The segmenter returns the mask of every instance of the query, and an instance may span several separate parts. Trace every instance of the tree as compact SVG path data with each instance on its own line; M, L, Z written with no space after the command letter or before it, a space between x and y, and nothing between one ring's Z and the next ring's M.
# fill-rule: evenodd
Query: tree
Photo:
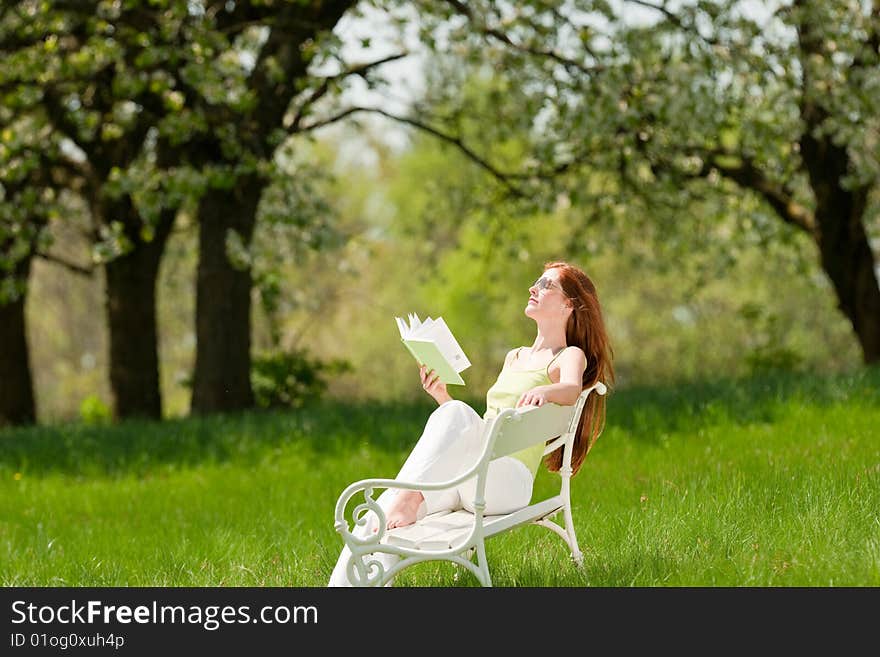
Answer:
M76 172L93 219L94 257L106 269L111 381L115 416L161 416L155 318L155 281L164 246L179 208L190 205L198 220L200 235L196 315L197 347L192 404L193 412L232 410L253 406L250 378L251 242L263 194L277 172L276 151L286 139L346 118L346 112L315 119L315 104L334 98L352 75L373 83L375 68L404 54L392 54L373 62L350 64L339 55L339 41L331 32L343 15L357 6L356 0L333 2L248 2L165 0L88 3L80 0L22 1L6 4L0 12L0 50L5 56L1 85L17 117L50 127L44 136L61 142L57 160Z
M510 4L448 1L449 10L465 20L449 40L470 44L469 56L493 62L496 74L511 76L533 99L522 107L535 121L536 157L530 172L531 181L556 180L571 200L618 225L638 207L655 221L667 220L664 236L686 235L691 225L682 213L693 200L718 195L735 201L745 193L760 199L766 212L742 217L743 230L773 233L770 216L813 241L842 312L851 323L866 363L880 362L880 294L876 250L870 238L877 235L880 168L880 2L850 0L781 2L770 9L740 0L702 0L674 5L646 0L627 0L614 6L601 0L533 2ZM613 173L615 180L598 189L585 187L584 171Z
M205 2L196 13L188 3L183 55L171 46L161 49L152 44L150 61L169 78L170 99L179 109L160 122L159 133L177 154L176 166L162 186L185 186L195 205L199 228L199 258L196 292L196 358L191 409L195 413L238 410L255 404L250 382L251 352L252 239L266 190L278 172L277 154L283 143L350 116L352 112L326 109L317 118L319 102L332 105L349 78L358 77L376 85L379 67L406 54L393 53L369 62L349 63L341 56L339 39L332 32L344 14L356 10L356 0L334 2ZM290 217L293 225L315 215L307 212L308 217ZM389 3L388 11L400 3Z
M24 424L36 421L36 411L29 357L25 316L27 284L33 258L38 256L50 258L49 248L51 243L48 227L51 220L61 214L60 190L74 185L75 175L57 164L52 148L36 149L29 139L35 131L24 125L8 122L9 114L4 113L3 127L0 131L0 189L2 193L0 208L0 344L4 345L0 353L0 424ZM71 263L63 263L74 269L79 269Z
M52 140L62 144L53 161L75 171L93 217L94 258L106 269L111 381L115 417L161 416L154 289L163 250L178 210L189 204L201 222L197 320L198 344L193 406L196 411L230 410L254 404L250 386L250 297L252 284L248 264L229 254L249 245L262 193L274 176L274 152L287 133L296 133L315 100L335 93L347 74L365 75L371 64L318 80L309 88L307 67L317 51L316 38L333 27L343 12L356 3L189 2L177 0L152 2L94 3L66 0L38 3L22 0L0 9L0 51L6 56L0 79L11 121L48 128L38 132L38 151ZM292 97L302 92L304 101L294 116L287 114ZM33 216L34 232L44 230ZM293 118L288 132L283 122Z
M187 142L188 160L203 173L210 170L214 175L198 202L199 258L197 279L196 360L193 384L192 412L201 413L248 408L255 404L250 381L251 355L250 351L252 278L249 265L238 266L227 256L230 239L247 251L253 236L261 198L270 181L274 154L288 134L297 132L309 104L332 89L332 80L323 81L310 93L304 93L304 103L295 115L289 115L292 101L308 87L310 75L309 67L318 51L316 42L330 33L345 11L357 4L352 0L341 2L257 3L206 3L206 28L211 30L213 45L197 70L205 75L178 79L187 106L204 119L204 129ZM214 56L228 51L237 38L249 43L254 61L252 70L241 70L235 80L230 76L226 89L237 100L217 103L217 85L210 86Z
M834 288L840 308L852 324L867 363L880 362L880 287L877 280L877 260L869 239L869 226L876 226L877 209L871 207L871 197L877 194L880 171L878 135L880 108L880 52L880 1L867 11L864 3L796 1L776 13L776 25L792 37L769 43L764 29L755 21L739 17L733 6L722 7L714 20L715 33L699 39L706 48L675 49L676 69L693 69L701 62L707 69L699 78L720 80L725 73L732 76L731 83L700 94L716 119L705 122L696 135L694 129L684 130L682 117L666 122L677 136L674 149L658 148L658 136L637 139L645 144L637 148L658 180L674 184L692 179L705 181L716 175L760 197L779 219L808 236L816 245L822 266ZM643 111L639 120L642 130L656 124L653 111ZM648 84L647 94L663 86L663 76L655 67L656 79ZM688 26L699 24L700 15L686 18Z
M55 166L70 172L68 188L82 196L91 210L94 261L104 266L106 274L106 308L110 337L110 377L116 417L161 417L155 311L155 283L161 254L178 209L172 205L160 206L150 219L144 220L136 197L146 186L130 184L135 175L148 176L151 158L161 163L171 155L166 141L154 133L155 126L175 107L169 100L168 79L155 64L152 51L180 44L180 32L173 29L182 3L164 3L169 6L147 10L134 3L119 4L78 2L74 0L39 3L24 1L5 4L0 17L0 50L5 56L1 82L6 107L18 129L29 131L36 151L51 154L51 160L43 156L42 170ZM33 230L42 230L35 214Z

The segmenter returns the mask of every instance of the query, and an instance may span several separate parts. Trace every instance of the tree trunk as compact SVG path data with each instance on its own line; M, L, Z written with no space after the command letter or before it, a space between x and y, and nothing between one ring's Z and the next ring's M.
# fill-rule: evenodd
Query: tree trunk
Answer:
M113 398L113 412L116 419L139 417L161 419L162 411L159 379L158 336L156 317L156 284L161 257L173 224L175 211L168 210L163 212L151 241L144 241L139 234L140 221L129 199L109 210L116 213L107 216L110 220L126 216L127 236L135 245L130 252L109 262L105 267L106 277L106 300L110 345L110 381Z
M827 92L818 86L811 73L810 58L823 57L826 37L821 25L812 12L822 4L802 1L795 2L795 8L805 10L797 25L802 67L802 94L799 111L805 127L800 138L800 150L815 199L816 232L814 236L820 251L822 265L834 287L840 309L850 321L862 349L864 363L871 364L880 362L880 286L877 279L875 258L865 228L865 222L870 188L865 184L848 186L844 184L854 165L846 144L835 143L830 131L823 128L831 115L825 104ZM854 61L850 68L854 70L865 65Z
M827 137L815 137L812 130L806 130L801 138L801 150L816 202L816 239L820 253L822 266L833 285L841 312L849 319L862 349L864 363L869 364L880 363L880 287L876 273L876 263L865 228L865 217L868 206L869 189L865 187L846 188L842 182L849 173L850 161L845 147L837 146ZM817 124L826 115L814 105L806 104L802 112L808 124Z
M199 203L199 259L197 277L196 321L197 343L191 412L197 414L232 411L254 407L254 398L250 377L251 363L251 295L252 281L250 269L236 269L227 257L226 245L227 235L230 230L237 232L246 246L250 245L256 221L257 206L265 183L253 177L240 180L234 190L212 190Z
M865 203L845 190L837 189L832 203L818 203L816 215L819 232L819 245L822 265L834 286L840 309L850 321L862 349L864 363L869 364L880 363L880 287L876 274L876 264L863 223Z
M26 291L16 300L6 304L0 304L0 381L0 426L7 424L17 425L33 423L36 419L36 413L26 331L25 310ZM17 264L15 276L21 280L27 281L29 275L31 258L30 255Z
M255 226L257 207L267 181L256 175L239 177L232 190L211 190L200 200L198 214L200 237L196 308L197 342L191 413L204 413L232 411L254 407L254 398L250 379L251 307L252 278L249 268L237 269L229 262L226 253L227 234L234 229L245 246L249 247ZM275 130L284 129L283 120L293 97L302 90L300 83L306 80L312 49L307 47L321 32L332 30L346 11L358 3L353 0L312 0L306 2L288 3L278 11L249 81L257 103L252 112L240 115L238 138L245 151L265 162L271 162ZM197 160L202 166L210 162L230 164L218 139L211 137L205 147L199 147ZM246 19L248 4L235 2L232 10L218 14L218 30L234 29Z

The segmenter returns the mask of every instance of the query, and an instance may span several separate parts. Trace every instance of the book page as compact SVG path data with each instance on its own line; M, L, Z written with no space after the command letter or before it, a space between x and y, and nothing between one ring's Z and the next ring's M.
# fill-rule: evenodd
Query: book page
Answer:
M438 318L433 324L430 331L427 336L434 340L439 349L446 359L452 366L456 372L460 372L468 368L471 364L455 339L452 333L442 318Z
M430 336L432 329L435 324L435 320L428 316L416 329L410 332L409 337L423 337Z
M416 313L410 313L408 317L409 319L409 323L408 332L411 334L417 331L421 325L421 322Z
M422 324L415 313L410 313L405 320L399 317L395 317L395 320L402 338L411 337L414 333L418 331Z

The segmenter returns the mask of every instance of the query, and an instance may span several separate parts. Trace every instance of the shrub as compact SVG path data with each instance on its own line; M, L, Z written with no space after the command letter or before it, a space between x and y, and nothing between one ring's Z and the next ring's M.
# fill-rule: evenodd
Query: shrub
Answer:
M305 402L319 400L328 387L327 378L353 370L349 361L337 359L326 361L316 358L311 358L306 350L292 350L294 351L266 354L254 357L252 364L251 377L252 385L257 405L262 408L301 407Z
M109 423L113 417L110 408L97 395L93 394L83 399L80 405L79 412L80 417L83 422L90 425L96 425Z

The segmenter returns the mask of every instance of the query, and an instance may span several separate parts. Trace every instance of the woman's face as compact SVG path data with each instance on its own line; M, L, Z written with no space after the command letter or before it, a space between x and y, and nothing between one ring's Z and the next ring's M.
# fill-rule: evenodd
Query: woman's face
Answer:
M568 314L568 300L562 289L559 277L560 273L558 269L552 268L545 271L539 279L529 287L529 298L524 313L532 319L554 317L566 318Z

